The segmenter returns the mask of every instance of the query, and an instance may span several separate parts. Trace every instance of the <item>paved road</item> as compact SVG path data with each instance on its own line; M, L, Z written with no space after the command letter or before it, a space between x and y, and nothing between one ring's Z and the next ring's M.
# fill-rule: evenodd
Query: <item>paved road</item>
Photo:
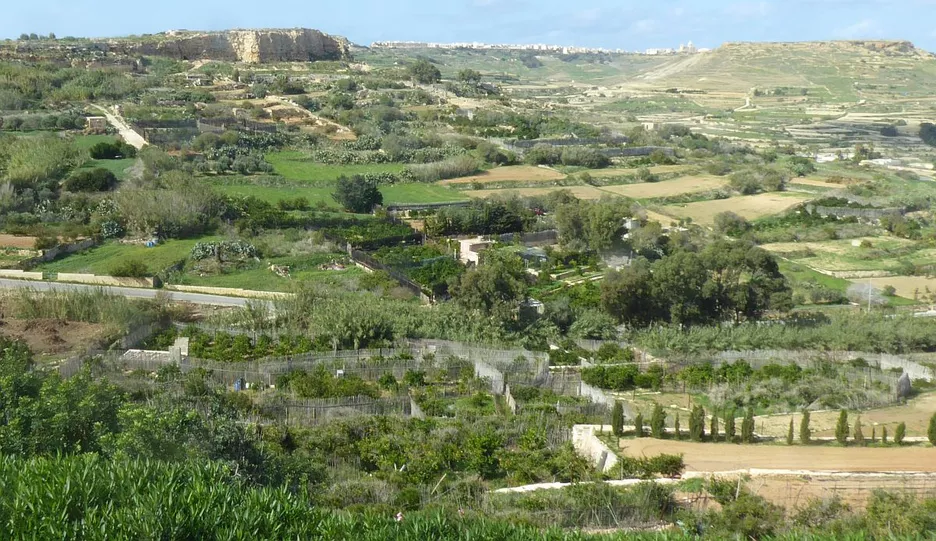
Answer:
M227 306L245 306L251 299L244 298L172 291L164 290L131 288L127 287L99 286L58 282L34 281L10 279L0 279L0 289L32 289L38 291L86 291L103 290L111 294L138 299L154 299L159 292L167 296L169 300L204 305Z
M144 138L131 129L129 125L125 122L123 118L106 108L92 103L92 106L102 112L109 122L119 133L125 142L133 146L139 150L148 144Z

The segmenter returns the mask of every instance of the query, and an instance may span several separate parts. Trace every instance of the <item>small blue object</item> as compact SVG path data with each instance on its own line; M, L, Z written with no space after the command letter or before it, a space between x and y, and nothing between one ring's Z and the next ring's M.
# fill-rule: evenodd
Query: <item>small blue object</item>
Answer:
M244 381L243 378L238 378L234 383L234 389L235 391L239 391L243 390Z

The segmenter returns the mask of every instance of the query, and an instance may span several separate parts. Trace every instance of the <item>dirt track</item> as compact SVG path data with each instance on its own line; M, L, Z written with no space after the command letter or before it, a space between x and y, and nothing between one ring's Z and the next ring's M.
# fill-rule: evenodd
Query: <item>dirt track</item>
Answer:
M880 448L844 448L828 446L743 445L702 443L643 438L621 440L621 447L624 454L635 456L653 456L663 453L684 455L687 472L727 472L751 468L762 469L863 472L936 472L936 449L924 447Z

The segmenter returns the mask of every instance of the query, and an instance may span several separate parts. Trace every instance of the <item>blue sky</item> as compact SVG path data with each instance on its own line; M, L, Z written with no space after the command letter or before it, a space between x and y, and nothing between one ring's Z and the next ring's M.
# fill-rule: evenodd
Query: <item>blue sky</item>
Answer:
M661 0L636 2L625 0L296 0L251 1L243 0L164 0L137 3L124 0L3 0L0 37L15 37L24 32L96 37L148 33L180 28L214 30L237 27L307 27L345 36L364 45L376 40L467 41L551 44L633 49L674 46L690 40L703 47L715 47L726 41L789 41L868 38L906 39L930 51L936 51L936 0Z

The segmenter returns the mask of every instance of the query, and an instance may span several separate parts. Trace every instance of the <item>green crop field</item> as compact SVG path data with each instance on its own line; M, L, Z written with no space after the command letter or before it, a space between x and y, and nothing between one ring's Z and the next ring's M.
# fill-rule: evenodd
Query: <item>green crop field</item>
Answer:
M118 140L116 137L108 135L78 135L73 138L76 147L83 150L89 149L93 146L101 142L113 143Z
M339 205L332 197L333 190L329 188L305 187L288 187L266 186L251 184L214 184L215 191L224 195L234 196L253 197L275 205L281 200L305 197L314 208L319 207L322 203L329 208L338 209Z
M417 184L399 184L391 186L381 187L385 205L392 204L417 204L444 203L468 201L468 197L453 189L431 184Z
M333 181L343 175L348 176L356 174L389 172L394 173L402 172L405 167L403 164L373 164L351 165L330 165L309 161L306 155L301 152L293 151L285 151L267 154L265 159L273 165L276 173L287 179L312 182L319 181Z
M124 261L135 259L144 263L151 273L159 272L187 257L195 243L222 239L220 237L204 237L199 239L169 240L155 247L150 248L137 244L127 244L111 241L101 245L39 266L36 270L46 272L88 273L103 275L110 274L114 267Z

